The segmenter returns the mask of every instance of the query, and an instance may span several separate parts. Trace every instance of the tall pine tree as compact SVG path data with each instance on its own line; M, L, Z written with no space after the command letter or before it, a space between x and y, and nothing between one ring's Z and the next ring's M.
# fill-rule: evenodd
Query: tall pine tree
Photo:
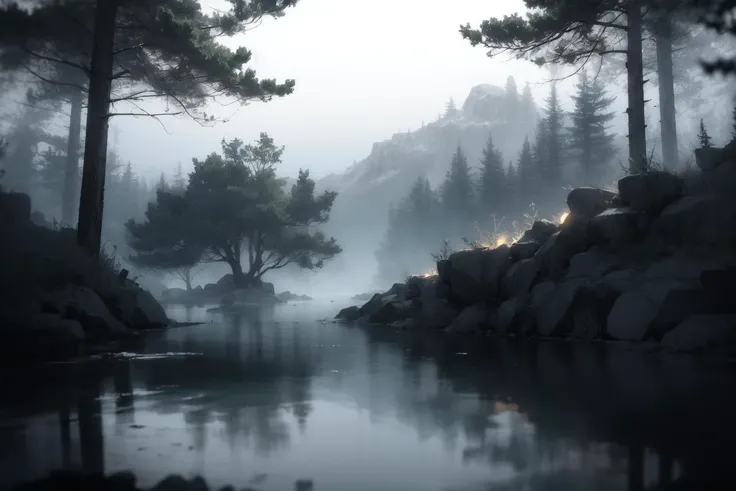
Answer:
M544 175L546 187L551 192L547 199L556 199L556 190L561 188L562 184L562 170L565 145L563 111L560 105L558 96L556 86L552 85L548 99L546 100L545 115L545 161Z
M516 204L520 204L537 201L538 197L539 182L538 177L538 171L531 145L527 137L524 142L517 163L515 171L516 174L518 198L521 203Z
M486 217L490 215L502 215L508 211L508 194L506 178L506 174L503 166L503 157L501 153L495 146L490 135L487 144L483 151L483 156L481 160L479 191L479 200L481 217Z
M580 168L580 179L586 184L596 184L602 174L601 170L605 165L610 163L614 155L614 135L610 133L608 124L614 117L614 113L608 110L616 98L607 96L604 86L597 80L591 80L584 70L580 75L575 94L572 98L574 103L574 110L571 115L571 126L569 130L569 147L579 162Z
M441 188L441 200L444 212L447 216L448 233L451 238L459 238L470 230L469 226L472 221L474 208L474 199L473 184L466 155L459 145L452 160Z

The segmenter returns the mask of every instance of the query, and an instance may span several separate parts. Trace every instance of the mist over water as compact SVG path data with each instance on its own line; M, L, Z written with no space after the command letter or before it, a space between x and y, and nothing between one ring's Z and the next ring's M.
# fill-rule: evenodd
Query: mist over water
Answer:
M203 475L211 485L231 485L269 491L292 489L296 480L312 480L315 490L332 490L633 489L632 474L651 486L660 480L660 467L672 478L683 472L700 473L716 469L724 449L736 442L732 403L722 396L734 382L729 366L703 364L696 368L692 359L609 347L605 353L595 346L458 339L383 329L366 330L322 321L344 305L339 302L315 302L260 308L238 315L212 315L199 308L175 308L169 314L180 320L205 321L202 325L142 335L118 356L30 369L21 376L5 374L0 386L0 464L3 487L43 475L49 470L66 467L109 473L129 469L135 471L141 485L150 486L170 473Z

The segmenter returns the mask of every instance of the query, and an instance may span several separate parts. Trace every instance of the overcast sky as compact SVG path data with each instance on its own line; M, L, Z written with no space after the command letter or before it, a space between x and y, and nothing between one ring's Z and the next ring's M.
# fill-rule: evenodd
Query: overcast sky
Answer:
M393 133L416 128L436 118L450 96L460 105L473 85L484 83L503 85L508 75L514 75L520 88L526 81L537 85L550 77L548 73L527 62L488 59L483 48L473 48L458 33L459 25L469 21L474 26L490 16L502 16L522 9L522 1L454 0L302 0L281 19L264 21L259 27L232 41L233 46L242 45L254 51L252 66L262 77L297 80L295 94L267 103L255 103L237 110L233 107L216 108L223 115L234 114L229 122L206 128L188 120L164 119L165 128L151 119L123 117L113 119L119 152L145 175L154 176L162 171L170 173L179 160L189 169L192 157L201 157L218 149L220 139L238 137L248 142L255 139L265 130L280 144L287 145L281 174L293 176L300 167L309 168L316 177L340 171L369 154L373 142L390 138ZM533 90L539 99L550 89L546 86L534 85ZM218 0L202 0L205 6L215 6Z

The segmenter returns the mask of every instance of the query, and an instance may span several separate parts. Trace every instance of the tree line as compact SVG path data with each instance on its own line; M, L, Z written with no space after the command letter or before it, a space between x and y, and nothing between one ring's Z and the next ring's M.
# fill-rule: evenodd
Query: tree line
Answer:
M477 167L470 164L461 146L457 148L444 179L437 189L433 189L426 177L419 177L405 197L390 209L386 234L377 253L379 276L382 280L396 280L402 275L415 274L431 267L431 253L435 252L443 240L449 240L451 247L461 247L464 242L480 242L484 245L495 245L495 241L511 237L524 219L525 213L556 212L563 206L566 183L577 182L597 185L616 159L615 136L608 126L614 115L609 109L615 98L608 95L602 83L582 71L572 97L573 111L568 114L562 108L556 87L552 86L541 115L533 139L525 139L520 152L513 160L507 162L490 135Z

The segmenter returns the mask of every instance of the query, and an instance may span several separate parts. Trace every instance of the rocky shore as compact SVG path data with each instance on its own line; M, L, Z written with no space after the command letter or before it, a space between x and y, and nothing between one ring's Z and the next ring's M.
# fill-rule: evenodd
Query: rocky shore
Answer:
M697 168L678 174L654 170L620 178L617 193L595 188L574 188L567 197L569 213L562 224L539 219L514 245L461 250L438 262L435 275L414 276L371 298L367 303L341 310L336 319L404 329L417 328L442 329L450 333L482 333L491 335L658 343L668 349L736 356L736 304L731 288L736 282L736 153L733 148L696 150Z
M161 306L151 293L141 287L130 277L127 270L119 268L114 258L103 253L99 259L87 256L76 244L75 229L53 228L31 213L31 201L27 194L0 192L0 318L0 357L3 363L22 361L45 361L72 358L90 350L99 351L122 337L142 330L166 328L172 324Z

